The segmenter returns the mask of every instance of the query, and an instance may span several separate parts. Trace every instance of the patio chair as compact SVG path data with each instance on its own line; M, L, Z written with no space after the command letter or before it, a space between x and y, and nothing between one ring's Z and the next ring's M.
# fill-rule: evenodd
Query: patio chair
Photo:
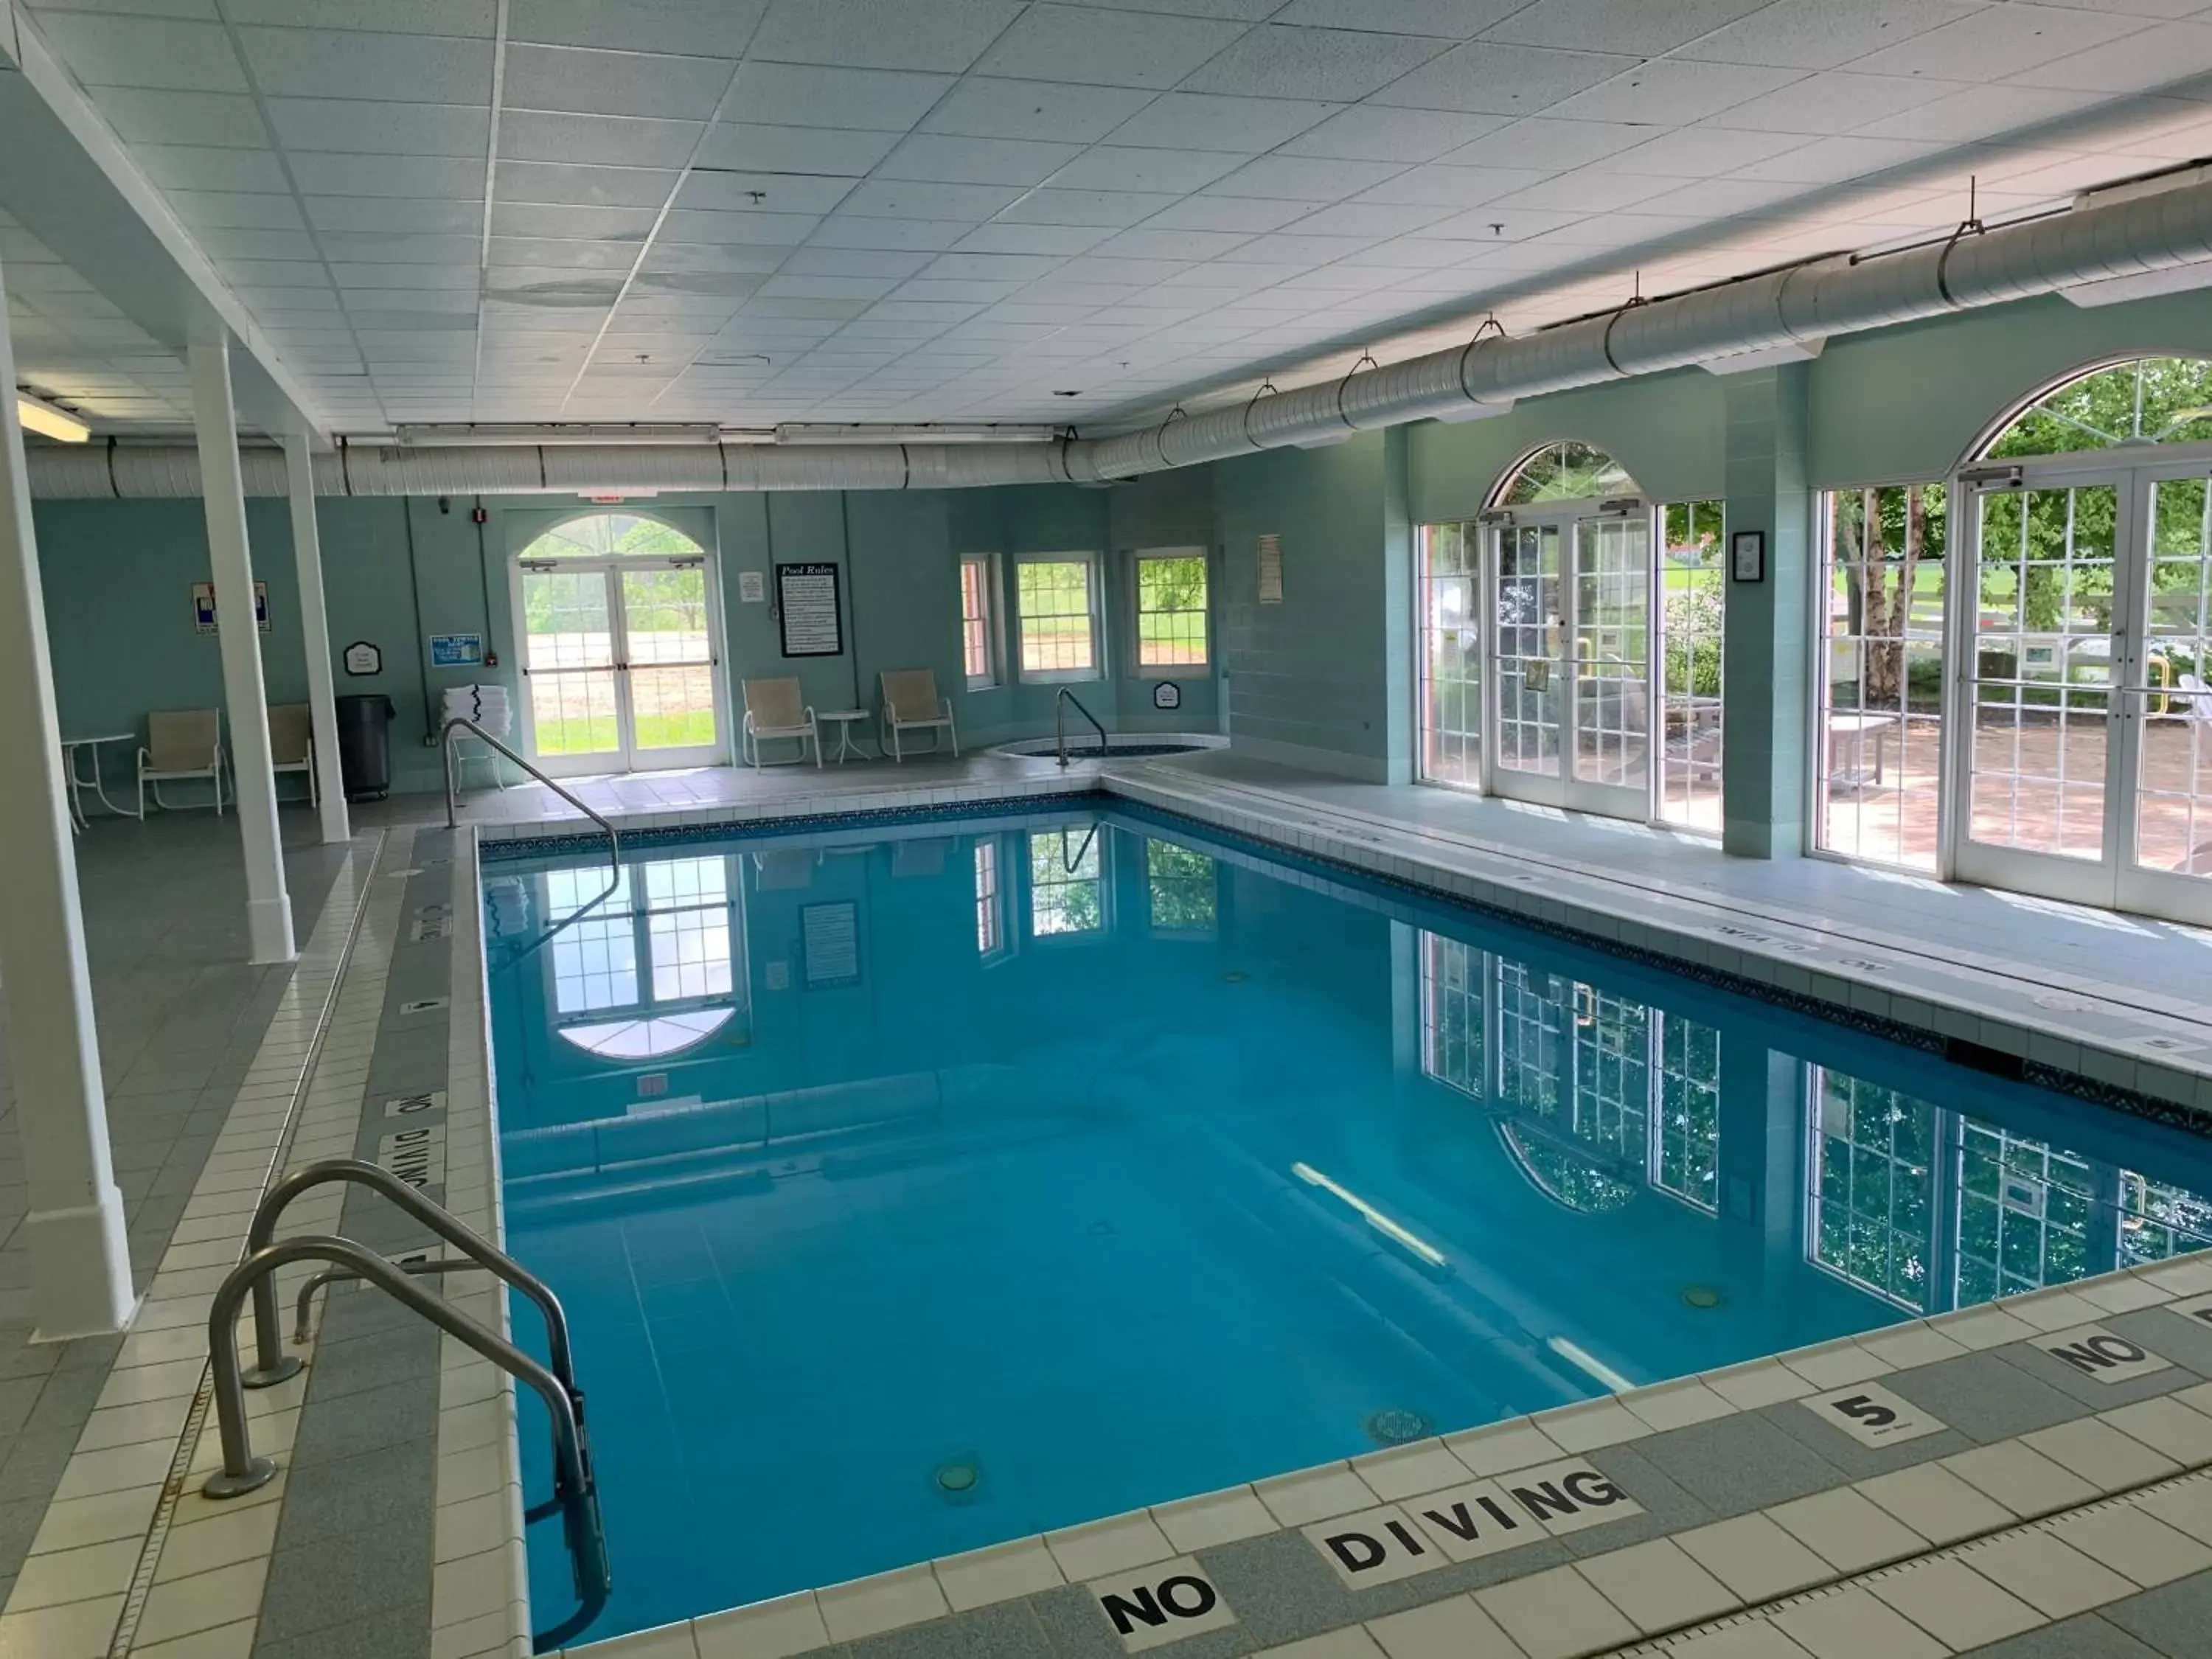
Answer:
M2169 712L2182 719L2203 724L2212 724L2212 690L2200 676L2191 673L2182 673L2176 678L2176 692L2167 694L2166 705Z
M879 719L879 749L889 750L902 763L903 755L900 738L902 732L922 729L940 730L951 739L952 755L957 758L959 749L950 700L939 696L933 670L884 671L879 676L882 700ZM943 739L933 738L932 754L943 746Z
M319 785L313 745L311 710L308 705L271 705L267 710L273 774L293 772L304 774L308 787L308 804L319 805Z
M215 811L219 817L222 809L222 769L224 753L220 740L220 714L217 709L151 712L149 716L149 744L138 750L137 772L139 815L143 817L149 784L155 805L171 810L160 793L160 782L197 779L209 780L213 785Z
M803 704L800 682L795 676L769 679L745 679L742 684L745 710L741 733L741 756L759 770L764 763L761 756L761 743L769 740L794 740L799 747L793 763L804 763L807 742L813 742L815 763L818 769L823 762L814 708Z

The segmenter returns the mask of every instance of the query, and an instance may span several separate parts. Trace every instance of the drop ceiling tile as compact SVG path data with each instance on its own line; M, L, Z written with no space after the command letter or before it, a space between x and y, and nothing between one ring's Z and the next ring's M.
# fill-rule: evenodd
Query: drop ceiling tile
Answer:
M1227 263L1280 263L1304 267L1357 252L1380 238L1370 236L1336 236L1302 234L1293 230L1258 236L1219 257Z
M489 111L486 106L412 104L378 100L271 98L265 102L279 143L289 150L368 154L475 157L480 164L488 149Z
M1211 259L1248 240L1248 233L1236 231L1224 232L1154 228L1155 221L1117 234L1097 246L1096 252L1103 256L1193 261Z
M489 39L494 33L495 0L380 0L374 6L362 6L358 0L225 0L219 10L234 25L266 24L339 30L466 35ZM147 9L138 0L125 0L111 9L137 12Z
M1508 43L1553 47L1589 47L1656 58L1759 9L1770 0L1640 0L1633 7L1621 7L1608 0L1537 0L1486 32L1486 38Z
M903 140L875 171L878 179L998 185L1033 185L1040 182L1082 152L1082 145L935 134L913 134Z
M757 124L805 127L842 128L897 132L911 128L955 83L954 76L934 74L749 62L741 67L726 112Z
M1605 165L1621 173L1659 177L1701 178L1736 172L1751 164L1769 161L1816 146L1820 143L1798 135L1756 133L1711 127L1684 127L1613 155Z
M1289 5L1268 11L1269 21L1279 24L1362 30L1469 40L1522 9L1529 0L1292 0ZM1654 0L1637 0L1639 7Z
M713 59L539 46L510 45L507 52L503 96L507 107L586 113L703 120L714 113L732 74L732 64Z
M1268 155L1256 159L1210 187L1210 192L1240 198L1295 200L1316 203L1339 200L1376 185L1407 170L1400 164Z
M336 313L339 307L335 289L293 287L267 289L240 284L234 287L240 300L258 319L265 320L309 313Z
M1552 176L1549 168L1524 169L1494 167L1465 167L1435 163L1406 171L1361 193L1358 200L1394 204L1458 207L1479 206Z
M973 136L1088 143L1097 140L1154 103L1152 94L1143 91L1064 82L1037 82L975 76L963 80L923 121L923 131Z
M607 240L642 240L653 228L657 215L653 210L639 209L556 207L541 205L495 203L491 211L491 231L494 235Z
M1252 99L1193 93L1171 93L1162 95L1116 128L1110 136L1115 143L1147 147L1202 149L1256 154L1275 148L1336 112L1341 106L1318 101L1276 99Z
M1537 117L1515 121L1450 152L1441 159L1449 165L1564 171L1589 164L1652 137L1652 125L1596 120L1564 120Z
M329 289L332 283L332 274L320 260L225 259L219 266L226 281L239 288L257 289Z
M1452 240L1417 234L1397 237L1364 250L1358 257L1364 261L1396 266L1404 270L1429 270L1451 267L1469 256L1480 245L1462 240Z
M2012 79L2020 85L2125 94L2212 69L2212 27L2198 22L2174 22L2165 24L2021 73Z
M1511 115L1534 114L1625 70L1637 67L1637 60L1627 56L1497 45L1477 41L1451 49L1374 95L1374 102L1387 106Z
M1472 143L1505 125L1509 118L1445 111L1394 108L1364 103L1334 115L1282 146L1282 153L1334 159L1397 161L1411 165L1429 161Z
M445 104L480 104L489 100L493 47L489 40L428 35L392 35L306 28L253 27L235 31L259 91L266 96L345 99L372 95L380 101Z
M650 167L682 167L690 161L704 127L697 122L516 110L503 113L500 131L500 155L502 160Z
M291 197L229 192L173 191L165 192L170 206L188 226L217 228L289 230L304 228L305 223L296 201Z
M800 214L676 210L667 213L660 233L672 241L731 246L794 246L805 241L820 222L817 216Z
M497 165L494 199L520 204L575 204L645 209L660 207L673 191L680 176L675 171L509 161L503 158Z
M709 129L699 151L697 166L738 170L799 173L827 176L860 177L871 170L898 143L896 134L881 131L723 123ZM744 100L738 98L733 106L744 109Z
M854 179L800 174L713 170L691 172L684 177L675 203L679 209L715 211L769 212L818 216L836 208L854 186Z
M1291 234L1339 235L1368 238L1396 236L1415 231L1452 215L1454 207L1346 201L1321 210L1290 227Z
M1237 152L1179 150L1097 144L1080 153L1049 178L1056 188L1103 188L1179 193L1197 190L1243 165L1249 158Z
M1049 254L1066 257L1081 253L1103 242L1112 233L1098 227L993 223L981 225L957 241L956 248L963 252Z
M1492 199L1488 204L1503 213L1523 208L1580 213L1597 213L1617 210L1668 188L1671 181L1655 181L1650 178L1616 172L1602 165L1559 175Z
M1657 58L1615 76L1557 105L1553 112L1561 118L1625 122L1652 126L1693 122L1766 94L1774 93L1804 77L1804 70Z
M474 315L478 298L474 288L460 290L398 289L349 289L341 291L341 301L348 313L357 317L404 311L428 314Z
M2139 33L2151 26L2144 18L2013 1L1915 37L1911 42L1869 55L1853 65L1863 72L1923 75L1962 82L1988 82L2039 68L2060 58Z
M507 34L512 41L614 49L732 59L740 56L766 9L765 0L718 0L704 6L693 0L623 0L620 7L610 7L599 0L511 0Z
M1800 186L1784 182L1735 178L1693 181L1672 190L1647 195L1642 204L1652 212L1716 219L1758 211L1802 193Z
M922 7L904 0L775 0L750 46L751 58L785 63L959 72L966 70L1024 9L1015 0L934 0Z
M1945 96L1897 115L1869 123L1858 131L1866 137L1959 143L1998 135L2037 121L2051 121L2097 103L2100 95L2088 90L2025 87L2008 83L2002 85L1952 88Z
M1683 56L1701 60L1811 70L1835 69L1985 9L1979 0L1856 0L1845 6L1827 0L1776 0L1773 3L1681 49Z
M476 235L399 234L349 231L323 231L318 238L327 258L347 263L463 263L476 258L478 244Z
M1350 30L1291 27L1271 23L1252 30L1188 78L1186 89L1255 97L1319 99L1350 102L1366 97L1455 46L1449 40Z
M319 231L381 235L404 234L413 246L425 246L423 239L443 236L455 239L448 246L472 246L482 234L483 204L478 201L353 197L309 197L305 204L309 222Z
M871 179L860 183L846 199L841 210L842 215L920 219L982 221L996 215L1024 193L1012 186Z
M1042 187L1027 192L1003 211L1006 222L1087 225L1120 228L1133 224L1175 204L1173 196L1149 192L1065 190Z
M1302 216L1309 210L1306 204L1285 201L1200 195L1193 196L1163 210L1142 224L1145 229L1217 231L1251 234L1273 230Z
M299 189L305 195L408 198L454 200L481 198L485 172L481 159L466 157L367 156L325 153L294 152L289 161Z
M226 31L216 24L91 14L46 12L39 17L39 27L77 79L88 87L112 86L153 89L240 94L251 90Z
M1064 264L1060 258L1047 255L950 252L939 256L917 274L930 279L977 280L1018 283L1047 275Z
M1844 71L1832 71L1811 76L1779 91L1733 107L1711 123L1716 126L1812 136L1848 132L1948 95L1957 89L1948 84L1902 77L1863 76Z
M101 88L90 89L95 105L127 142L264 148L270 139L251 96L141 88Z
M132 147L132 155L155 184L165 189L179 188L223 191L284 193L290 188L275 151L266 149L143 145Z
M1238 39L1247 27L1242 23L1186 17L1158 16L1139 25L1112 11L1070 5L1042 4L1030 7L975 65L981 75L1157 89L1170 88Z
M854 216L842 212L825 217L811 239L811 246L828 247L899 250L941 250L953 246L977 228L975 220L924 220Z

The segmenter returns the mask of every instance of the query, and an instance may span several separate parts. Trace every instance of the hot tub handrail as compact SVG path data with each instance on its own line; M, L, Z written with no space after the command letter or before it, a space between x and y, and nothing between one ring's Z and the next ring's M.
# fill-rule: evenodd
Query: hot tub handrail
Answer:
M1110 740L1103 726L1065 685L1058 690L1055 699L1055 746L1059 766L1065 769L1071 763L1066 728L1066 708L1071 703L1097 733L1099 740L1099 757L1103 759L1110 751Z
M246 1238L246 1254L250 1257L272 1243L278 1219L288 1205L308 1189L334 1182L353 1182L374 1190L462 1253L535 1302L547 1325L550 1366L580 1419L583 1396L575 1382L568 1325L557 1297L544 1282L502 1250L389 1171L361 1159L334 1158L318 1161L294 1172L271 1188L254 1211ZM266 1387L295 1374L300 1363L284 1353L278 1294L273 1279L264 1278L252 1285L257 1366L246 1378L246 1386Z
M394 1265L352 1241L330 1235L302 1235L253 1250L228 1274L213 1297L207 1328L222 1464L202 1488L212 1500L238 1497L264 1486L276 1474L274 1462L252 1453L235 1328L242 1305L258 1285L272 1282L276 1270L298 1261L320 1261L341 1266L383 1291L538 1394L550 1414L555 1445L556 1492L568 1510L568 1540L573 1553L579 1597L604 1596L611 1583L587 1442L568 1387L549 1369L458 1308L426 1291Z
M610 820L585 803L580 797L466 716L452 715L444 721L438 738L442 747L448 830L459 827L459 804L453 749L450 738L456 728L462 728L535 779L598 825L609 838L611 863L618 872L621 861L620 834Z

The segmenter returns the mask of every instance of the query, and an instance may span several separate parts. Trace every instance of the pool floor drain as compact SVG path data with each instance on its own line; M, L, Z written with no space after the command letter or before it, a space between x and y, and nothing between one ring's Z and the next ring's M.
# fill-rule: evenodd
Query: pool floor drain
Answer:
M1386 1408L1372 1413L1364 1424L1364 1431L1370 1440L1382 1446L1402 1445L1428 1437L1432 1431L1431 1421L1422 1413L1407 1408Z
M972 1492L981 1480L980 1468L973 1460L954 1459L941 1465L935 1470L933 1478L933 1484L939 1491L951 1495L964 1495Z
M1694 1285L1686 1288L1681 1294L1682 1302L1692 1310L1707 1310L1719 1307L1724 1300L1721 1291L1711 1285Z
M1223 972L1218 977L1224 982L1235 984L1247 982L1249 975L1242 971L1233 971Z

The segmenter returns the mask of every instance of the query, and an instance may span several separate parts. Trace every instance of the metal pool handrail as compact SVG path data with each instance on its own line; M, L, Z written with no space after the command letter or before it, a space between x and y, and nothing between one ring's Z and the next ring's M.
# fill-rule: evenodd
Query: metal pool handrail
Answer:
M439 733L443 752L448 830L458 827L458 799L453 750L449 739L453 729L461 727L541 783L597 824L609 837L611 860L618 872L620 864L620 836L611 822L586 804L578 796L483 729L477 722L465 716L448 716Z
M1058 690L1055 699L1055 744L1059 767L1065 769L1070 765L1070 753L1066 738L1065 714L1066 707L1071 703L1099 735L1099 756L1103 757L1110 752L1110 740L1103 726L1074 696L1069 688L1063 686Z
M586 1440L568 1388L548 1369L460 1310L426 1291L394 1265L351 1241L332 1236L307 1235L255 1249L226 1276L211 1304L207 1333L223 1466L202 1488L214 1500L241 1496L266 1484L276 1474L274 1462L252 1453L235 1329L242 1304L281 1267L301 1260L335 1263L384 1291L538 1394L549 1412L554 1436L556 1492L567 1510L568 1533L580 1599L603 1603L611 1583Z
M273 1186L254 1211L246 1243L249 1259L271 1245L277 1220L289 1204L307 1190L333 1182L350 1182L373 1189L474 1261L536 1303L547 1324L550 1367L580 1419L583 1396L576 1385L568 1322L557 1297L542 1279L446 1210L378 1165L356 1159L327 1159L307 1165ZM246 1386L267 1387L296 1374L301 1362L284 1353L279 1303L275 1281L264 1276L252 1285L256 1342L256 1367L244 1379Z

